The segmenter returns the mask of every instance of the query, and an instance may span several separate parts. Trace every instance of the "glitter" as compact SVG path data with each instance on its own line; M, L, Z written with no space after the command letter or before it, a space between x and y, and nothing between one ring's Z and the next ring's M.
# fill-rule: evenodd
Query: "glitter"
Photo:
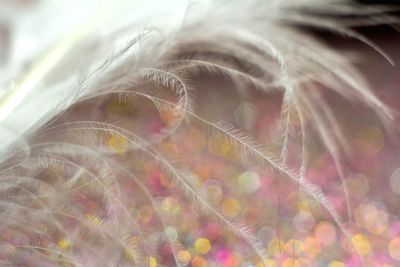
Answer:
M59 240L57 244L58 247L63 250L69 250L72 246L72 241L68 239L64 239L66 238Z
M330 223L325 221L322 221L315 226L314 233L315 237L319 240L322 245L328 246L334 243L336 239L336 230L334 226Z
M231 150L232 146L228 139L224 137L216 135L217 136L212 135L208 140L208 149L211 154L219 156L223 156L225 155Z
M238 181L238 186L241 191L245 193L250 194L256 192L260 187L260 181L259 176L257 173L246 171L239 175L237 179Z
M301 265L300 266L300 261L297 259L289 258L287 259L283 262L282 267L300 267Z
M180 264L186 265L190 263L191 259L191 255L189 251L185 250L182 250L177 253L177 258Z
M343 262L337 261L333 261L329 263L328 267L346 267L346 266Z
M191 263L192 265L192 267L207 267L207 263L205 259L201 257L197 256L193 258Z
M359 234L355 235L351 238L351 241L355 249L359 255L365 256L369 254L371 250L371 245L368 239L365 235Z
M388 249L390 256L394 259L398 261L400 261L400 237L395 237L397 238L392 239L388 245Z
M391 175L390 180L391 188L394 193L399 194L400 194L400 168L399 168Z
M236 199L232 198L227 198L222 204L222 210L225 215L232 218L236 217L241 213L242 209L240 202Z
M118 154L122 154L126 152L128 148L128 142L126 138L120 135L116 134L112 134L110 138L108 140L108 145L110 149L114 151Z
M195 249L197 253L202 254L206 254L210 251L211 247L211 244L209 240L205 238L200 238L196 240L195 245Z
M157 267L158 264L156 259L153 257L149 257L148 260L148 267Z

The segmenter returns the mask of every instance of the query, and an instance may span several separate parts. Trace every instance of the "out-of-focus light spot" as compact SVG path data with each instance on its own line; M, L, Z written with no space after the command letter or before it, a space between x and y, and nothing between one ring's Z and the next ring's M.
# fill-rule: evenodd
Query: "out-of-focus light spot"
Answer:
M178 239L178 232L176 228L171 226L167 226L164 231L165 234L169 239L174 241Z
M197 176L199 181L201 181L201 183L203 183L209 179L210 179L212 170L209 164L200 164L196 166L195 167L193 170L193 175Z
M195 249L197 253L202 254L206 254L210 251L211 247L211 243L208 239L204 238L200 238L196 240L195 245Z
M205 228L205 232L208 237L210 237L210 241L217 240L223 235L223 227L220 225L216 223L208 223Z
M160 118L162 122L168 125L170 125L174 123L182 116L181 112L175 109L162 109L160 112Z
M72 241L68 239L64 239L66 238L59 240L57 244L58 247L63 250L69 250L72 246Z
M208 199L215 203L217 203L221 200L223 191L222 190L221 184L219 181L215 180L207 180L203 187L204 190Z
M228 139L222 136L216 135L212 135L208 140L208 148L210 153L214 155L220 156L224 156L225 155L231 150L232 146Z
M312 208L309 202L304 200L300 201L298 203L298 209L299 211L310 212L311 208Z
M191 255L189 251L186 250L182 250L177 253L177 260L178 260L180 264L186 265L190 263L191 259Z
M222 210L225 215L232 218L236 217L241 213L242 209L240 202L236 199L232 198L227 198L222 204Z
M263 263L261 262L256 265L256 267L276 267L278 266L276 262L274 261L276 260L268 259Z
M169 213L173 215L177 214L179 212L181 208L178 201L175 197L166 197L162 202L162 210Z
M339 261L333 261L329 263L328 267L346 267L346 266L343 262Z
M222 249L217 252L216 257L217 262L221 264L221 266L227 267L236 266L234 265L236 261L236 260L234 256L230 251L225 249Z
M303 247L304 253L307 257L311 258L315 258L316 257L320 254L321 250L321 245L318 239L312 237L308 237L304 239L303 243Z
M176 182L171 176L167 175L163 174L165 173L159 173L159 180L162 185L167 188L173 188L176 184Z
M388 249L390 256L394 259L398 261L400 261L400 237L395 237L397 238L392 239L388 245Z
M350 198L357 199L363 199L368 192L370 188L369 187L368 178L362 174L356 173L352 173L345 181L346 185L348 188L349 192L353 192L350 194Z
M355 143L358 149L364 154L368 156L373 156L380 152L384 145L384 138L381 130L377 128L373 127L363 127L357 131L355 138Z
M314 227L315 223L314 217L313 217L312 213L305 211L301 211L297 213L293 220L294 226L296 230L303 233L307 233Z
M287 256L292 257L298 258L303 252L303 244L300 240L290 239L285 245L284 249Z
M192 265L192 267L207 267L207 262L203 257L197 256L193 258L191 263Z
M164 155L169 158L178 159L180 156L180 151L178 147L175 144L168 142L162 144L161 149Z
M371 246L370 242L366 236L361 234L355 234L351 239L352 244L359 255L365 256L369 254L371 250Z
M140 207L137 214L140 221L146 223L150 222L153 217L153 211L152 207L148 206L149 205L145 205L141 207Z
M301 267L300 261L297 259L289 258L287 259L283 262L282 267Z
M400 168L399 168L391 175L390 180L391 188L394 193L399 194L400 194Z
M387 228L388 224L388 215L386 211L379 208L372 204L361 204L357 209L355 213L355 217L356 221L359 225L364 227L372 233L376 234L380 234L384 232Z
M147 261L148 261L148 267L157 267L158 264L156 259L153 257L149 257Z
M276 239L272 239L268 244L267 249L268 253L271 257L275 257L282 253L284 249L285 244L283 241Z
M260 187L260 179L258 174L253 172L246 171L239 175L237 179L239 188L242 192L250 194L256 192Z
M126 138L121 135L114 134L110 136L107 142L109 147L109 148L118 154L122 154L126 152L128 148L128 142Z
M335 227L330 223L325 221L321 221L323 222L318 223L314 230L314 234L315 238L319 240L320 243L326 246L328 246L334 243L336 239L336 235L337 235Z

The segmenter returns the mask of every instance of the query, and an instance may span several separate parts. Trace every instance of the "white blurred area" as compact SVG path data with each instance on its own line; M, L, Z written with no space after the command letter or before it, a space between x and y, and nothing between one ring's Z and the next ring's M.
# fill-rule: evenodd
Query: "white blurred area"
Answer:
M110 52L118 50L134 37L137 32L147 27L156 27L161 30L160 35L164 36L179 28L186 11L187 4L186 0L67 0L0 0L0 139L0 150L8 145L26 131L37 129L46 119L47 114L58 102L66 94L65 89L73 86L80 72L84 71L92 65L105 59Z

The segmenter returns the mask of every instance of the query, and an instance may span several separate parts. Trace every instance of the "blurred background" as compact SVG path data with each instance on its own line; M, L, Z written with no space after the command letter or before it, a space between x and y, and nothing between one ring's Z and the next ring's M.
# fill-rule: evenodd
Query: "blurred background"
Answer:
M343 235L326 212L313 200L303 195L299 201L299 191L296 185L280 181L270 168L258 167L249 170L228 144L204 131L193 127L160 145L160 149L181 158L192 172L198 185L202 187L228 217L243 214L244 221L255 229L257 234L268 249L271 267L280 266L326 266L333 267L380 266L391 267L400 266L400 140L388 135L374 113L359 103L350 103L329 92L324 92L348 139L354 152L345 162L346 182L351 194L352 221L349 218L349 227L352 231L351 239L355 250L349 248ZM93 14L93 7L108 1L80 1L0 0L0 98L13 88L18 79L40 55L45 54L48 48L66 33L75 28ZM176 192L173 184L152 164L140 160L137 163L152 191L159 195L161 204L169 219L168 234L181 237L183 246L181 254L186 265L195 267L214 266L234 267L239 266L262 266L246 260L243 255L252 253L240 241L207 216L199 215ZM393 58L394 66L373 49L358 41L320 30L306 29L330 46L354 57L354 64L363 72L381 99L400 112L400 34L396 27L381 25L354 28L373 41ZM238 103L238 99L229 90L229 86L220 86L225 81L197 80L198 84L203 82L209 90L198 97L200 113L213 117L222 117L234 121L263 144L276 144L281 136L279 116L281 96L277 95L262 96L256 93L249 98L249 103ZM345 217L345 205L337 171L329 155L316 138L311 150L309 177L311 181L323 188L329 199ZM112 102L105 105L109 117L116 116L122 109L139 122L145 112L118 105ZM400 1L359 0L364 5L389 5L388 14L397 15L400 8ZM145 205L136 209L141 223L151 225L154 216ZM251 122L243 120L241 113L249 106L263 116L256 116ZM161 245L159 254L171 262L171 253ZM160 122L154 121L146 129L159 129ZM10 127L25 122L10 120ZM367 258L367 263L359 261L357 254ZM170 118L167 113L161 120L166 124ZM113 1L113 5L118 6L121 1ZM233 179L236 186L229 186ZM332 14L320 14L327 17ZM151 267L158 266L153 262Z

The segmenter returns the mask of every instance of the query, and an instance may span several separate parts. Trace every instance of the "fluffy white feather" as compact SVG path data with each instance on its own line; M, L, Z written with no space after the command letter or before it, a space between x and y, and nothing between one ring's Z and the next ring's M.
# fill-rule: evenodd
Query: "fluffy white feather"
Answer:
M131 208L135 200L139 206L143 198L152 206L160 222L158 233L161 237L167 222L157 206L157 201L132 167L129 159L120 157L120 151L109 149L110 138L116 139L122 146L123 152L153 161L179 185L182 195L195 203L199 213L208 214L247 243L262 262L267 262L267 254L263 245L247 226L240 221L231 221L197 188L183 166L158 150L158 144L192 123L228 140L244 155L270 167L282 175L282 179L290 179L325 208L343 232L347 233L345 221L323 194L321 189L307 181L307 129L303 123L306 117L310 118L340 171L340 159L345 152L346 144L334 114L316 88L316 84L324 86L346 98L356 98L372 108L389 125L394 112L375 95L362 76L345 55L331 48L304 30L302 26L318 27L355 38L371 46L391 61L389 57L374 43L349 28L353 24L377 24L396 20L384 14L382 7L362 8L349 1L258 1L216 1L113 1L112 10L105 0L89 7L92 15L80 20L80 24L54 35L43 37L43 47L36 48L41 55L35 55L29 71L18 80L14 89L2 99L0 107L2 159L0 173L0 215L1 229L16 229L22 240L29 240L32 235L41 234L52 240L59 236L68 236L75 248L67 251L47 244L17 244L13 241L0 244L0 265L5 266L23 264L30 266L50 266L65 264L74 266L144 266L150 257L157 258L157 243L132 213ZM283 95L282 116L284 122L284 137L279 152L269 150L227 123L213 122L197 113L194 96L206 90L193 76L200 75L203 80L213 76L232 81L232 89L245 94L252 90L258 90L265 94L277 92ZM120 102L139 104L149 100L159 112L171 112L177 117L170 125L156 136L143 136L141 130L128 127L117 119L108 121L100 116L100 105L110 98L118 98ZM288 159L293 114L300 117L301 166L289 166ZM94 197L104 208L104 213L96 216L86 214L82 207L71 205L77 197ZM137 199L127 196L123 186L124 180L131 180L136 186ZM167 240L172 248L174 265L181 266L177 257L178 242L167 235ZM336 15L356 14L359 20L338 20L324 12ZM167 266L163 258L158 258L159 265ZM64 15L67 24L60 22L64 27L72 20Z

